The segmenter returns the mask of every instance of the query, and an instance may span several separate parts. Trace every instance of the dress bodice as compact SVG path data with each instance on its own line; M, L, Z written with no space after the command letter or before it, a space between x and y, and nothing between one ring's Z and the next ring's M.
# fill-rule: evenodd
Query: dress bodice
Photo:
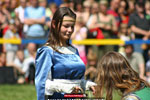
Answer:
M85 67L84 63L82 61L79 56L80 55L74 54L65 54L59 53L54 51L53 56L53 61L52 74L52 78L59 79L80 79L84 77Z

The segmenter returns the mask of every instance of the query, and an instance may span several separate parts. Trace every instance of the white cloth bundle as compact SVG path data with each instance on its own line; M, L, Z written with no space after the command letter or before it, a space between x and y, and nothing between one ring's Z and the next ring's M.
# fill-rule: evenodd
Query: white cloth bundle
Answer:
M45 90L45 94L48 95L53 95L54 92L57 92L70 93L73 91L74 87L78 87L83 89L84 90L89 90L91 86L95 86L96 84L96 83L89 81L83 80L85 79L79 80L74 80L60 79L54 79L53 81L49 80L46 80Z

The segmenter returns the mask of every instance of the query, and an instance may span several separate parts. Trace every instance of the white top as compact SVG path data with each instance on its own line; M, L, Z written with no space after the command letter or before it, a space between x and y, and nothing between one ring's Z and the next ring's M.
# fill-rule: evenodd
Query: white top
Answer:
M22 22L20 23L24 23L24 8L21 6L20 6L14 10L16 11L14 12L18 13L20 21Z
M23 68L22 69L24 73L25 71L25 77L28 77L29 75L29 68L31 63L35 64L35 58L31 57L27 58L26 58L23 63Z
M22 70L23 66L23 62L22 62L17 58L15 58L14 62L15 66L16 64L18 68L19 66Z

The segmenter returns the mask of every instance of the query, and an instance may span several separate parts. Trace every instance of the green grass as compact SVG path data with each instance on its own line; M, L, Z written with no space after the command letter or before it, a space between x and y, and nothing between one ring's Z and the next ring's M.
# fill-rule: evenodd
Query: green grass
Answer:
M18 84L12 85L8 85L9 84L5 85L0 85L0 100L36 100L36 93L35 86L33 85L27 85L29 84L21 85L16 85ZM120 96L116 95L117 93L114 92L114 96L113 100L120 100ZM87 91L86 93L87 93L89 97L93 97L92 92Z
M36 93L35 86L33 85L0 85L0 100L36 100Z

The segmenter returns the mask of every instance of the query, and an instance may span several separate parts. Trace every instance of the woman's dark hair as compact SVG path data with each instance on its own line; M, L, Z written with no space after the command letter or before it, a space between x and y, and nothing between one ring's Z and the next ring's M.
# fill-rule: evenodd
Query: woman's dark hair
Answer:
M113 98L113 91L115 90L119 90L122 94L120 95L135 91L141 88L141 84L144 83L144 85L149 86L147 82L141 79L140 78L138 73L133 70L127 60L119 53L111 51L104 55L102 58L99 62L97 67L98 71L97 81L98 87L96 88L97 90L96 94L97 96L102 98L104 95L104 93L106 93L106 97L105 100L112 100Z
M128 11L129 7L128 1L126 0L121 0L124 1L126 4L125 11Z
M46 44L46 45L50 45L54 50L56 50L56 46L60 46L61 41L60 40L60 30L64 16L68 16L74 18L72 19L76 19L76 15L70 8L66 7L62 7L58 8L54 14L51 24L50 33L49 38ZM69 46L69 41L70 40L66 41Z

